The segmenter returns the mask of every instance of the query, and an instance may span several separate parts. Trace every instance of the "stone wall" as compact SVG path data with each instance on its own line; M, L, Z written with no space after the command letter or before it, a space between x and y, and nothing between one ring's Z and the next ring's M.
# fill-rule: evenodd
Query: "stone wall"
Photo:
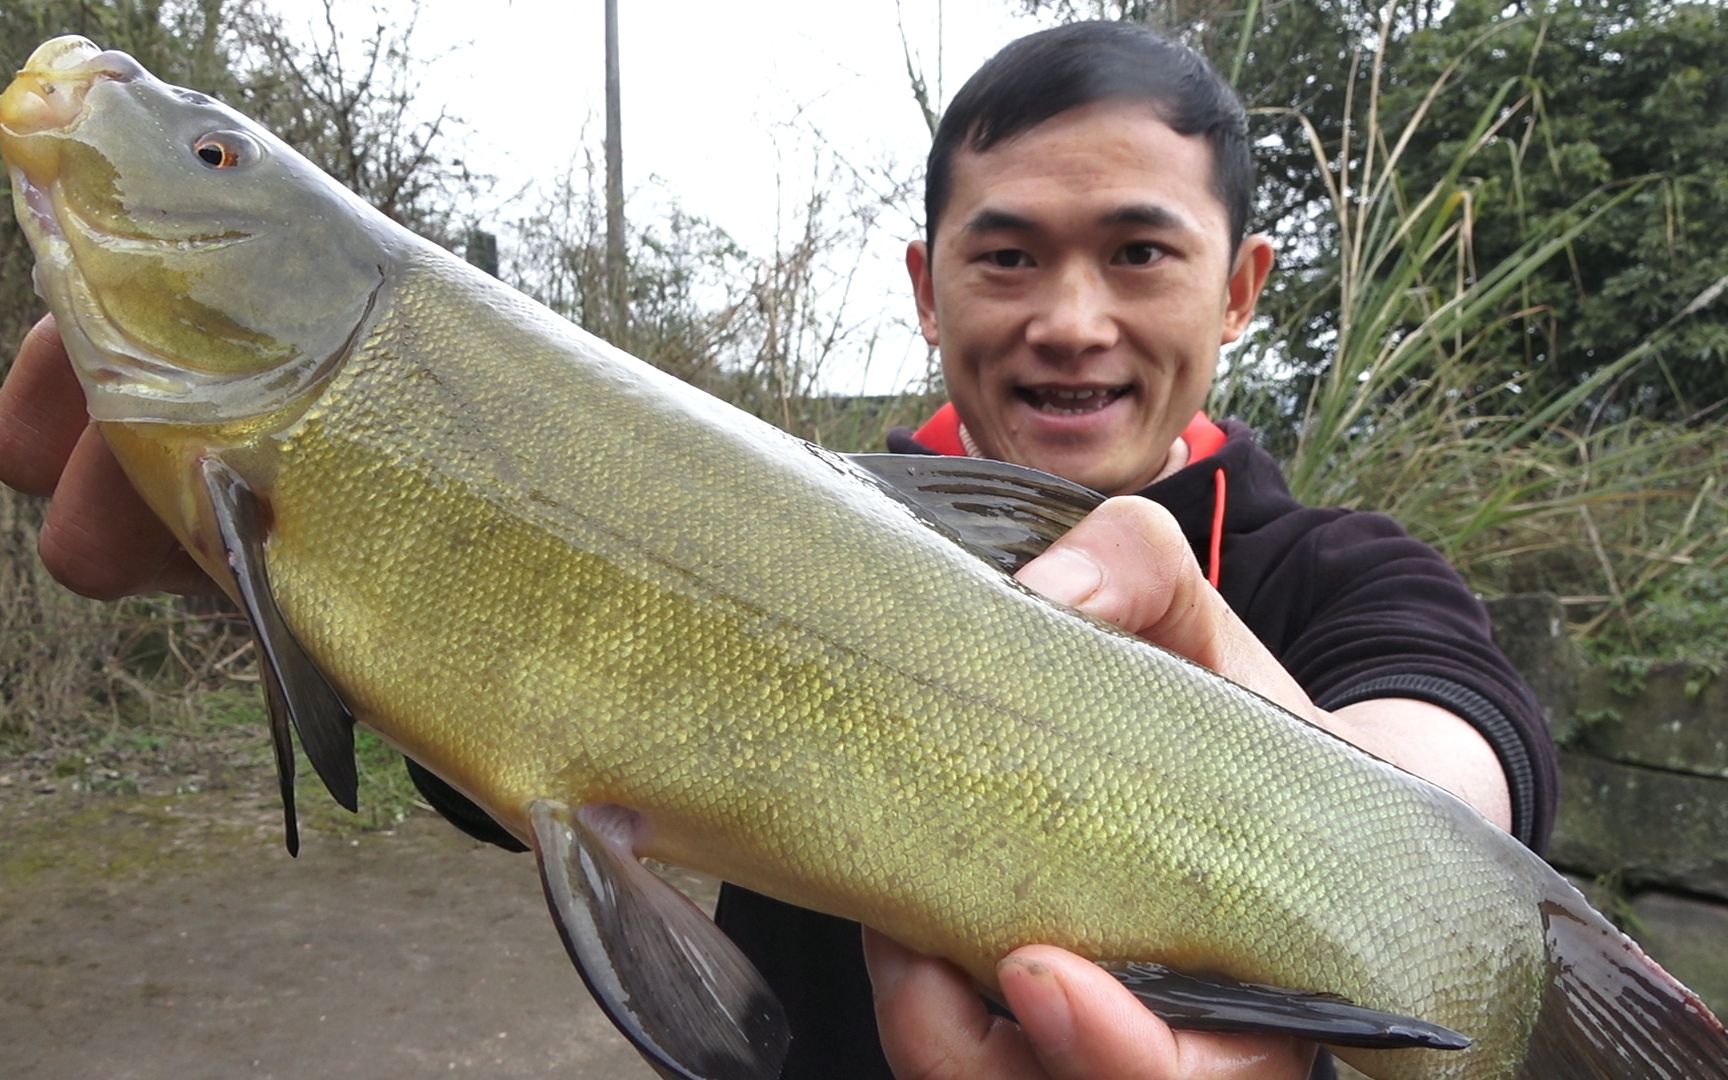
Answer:
M1560 605L1552 596L1519 596L1490 602L1497 640L1536 690L1560 749L1560 807L1549 859L1670 972L1697 991L1719 1015L1728 1016L1728 674L1712 679L1709 671L1683 665L1658 666L1638 675L1611 673L1589 665L1565 636Z

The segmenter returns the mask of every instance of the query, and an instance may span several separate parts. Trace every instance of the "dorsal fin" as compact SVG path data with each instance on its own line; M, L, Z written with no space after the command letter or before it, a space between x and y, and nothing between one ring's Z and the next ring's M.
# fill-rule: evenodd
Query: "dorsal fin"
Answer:
M1082 486L1035 469L986 459L906 454L858 454L845 456L889 493L956 538L963 546L1012 575L1105 501L1104 496Z

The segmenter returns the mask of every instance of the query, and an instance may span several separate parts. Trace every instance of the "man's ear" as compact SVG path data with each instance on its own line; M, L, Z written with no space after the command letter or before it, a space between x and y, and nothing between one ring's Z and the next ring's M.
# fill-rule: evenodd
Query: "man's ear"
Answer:
M1262 234L1252 234L1244 238L1238 250L1227 286L1227 305L1223 322L1221 344L1228 344L1237 340L1246 329L1253 316L1256 303L1268 277L1274 258L1273 246L1269 238Z
M930 253L925 240L912 240L907 246L905 262L914 293L922 334L931 347L939 347L939 339L935 309Z

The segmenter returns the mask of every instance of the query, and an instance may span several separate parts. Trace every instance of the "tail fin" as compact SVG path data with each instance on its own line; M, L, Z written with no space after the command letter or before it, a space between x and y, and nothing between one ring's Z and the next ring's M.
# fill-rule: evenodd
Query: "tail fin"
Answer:
M1550 978L1520 1077L1524 1080L1670 1080L1728 1080L1728 1032L1704 1003L1586 905L1580 910L1551 899L1542 903Z

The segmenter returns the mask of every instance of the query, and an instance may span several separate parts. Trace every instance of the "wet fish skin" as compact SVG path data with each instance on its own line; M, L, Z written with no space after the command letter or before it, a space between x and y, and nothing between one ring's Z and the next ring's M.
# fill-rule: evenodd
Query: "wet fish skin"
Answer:
M269 534L257 538L280 615L350 711L538 848L534 806L628 807L633 850L875 926L918 950L952 958L988 988L1000 955L1036 940L1119 965L1139 961L1277 986L1319 990L1468 1033L1469 1051L1344 1051L1377 1078L1546 1077L1577 1040L1548 1049L1539 1033L1572 1007L1555 970L1582 938L1678 1003L1663 1017L1699 1017L1679 1075L1707 1076L1721 1031L1699 1004L1658 979L1556 874L1455 798L1367 756L1199 667L1039 599L976 558L849 461L792 438L626 356L372 212L243 117L165 86L117 56L61 44L0 97L0 137L44 286L104 432L135 484L217 581L234 591L234 558L201 470L216 459L264 504ZM257 154L242 185L184 153L214 131Z

